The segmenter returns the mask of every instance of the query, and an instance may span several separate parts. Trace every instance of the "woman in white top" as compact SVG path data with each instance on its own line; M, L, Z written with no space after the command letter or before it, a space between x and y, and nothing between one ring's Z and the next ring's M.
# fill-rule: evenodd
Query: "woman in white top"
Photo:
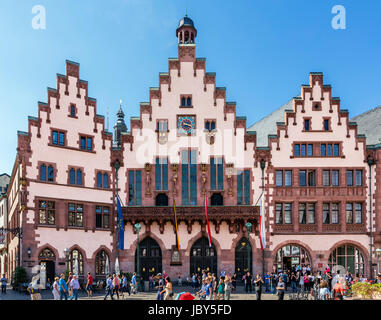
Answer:
M162 293L165 293L164 298L164 300L173 300L172 289L172 283L169 277L167 277L167 283L164 290L163 289Z
M59 278L57 277L56 276L54 280L52 292L54 297L54 300L58 300L60 299L59 288L59 283L58 285Z

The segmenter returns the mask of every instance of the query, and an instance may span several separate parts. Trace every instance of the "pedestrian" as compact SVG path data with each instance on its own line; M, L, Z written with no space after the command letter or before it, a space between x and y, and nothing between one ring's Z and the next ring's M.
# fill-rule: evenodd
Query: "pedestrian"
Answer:
M182 285L182 280L180 276L178 276L178 286L181 287Z
M284 299L285 285L282 277L279 277L279 281L276 288L277 290L278 300L282 300Z
M31 298L31 300L41 300L41 295L39 289L39 281L40 280L36 281L34 279L33 277L32 280L29 284L27 288L27 290L30 294Z
M218 284L217 293L217 300L221 300L225 300L225 285L223 277L221 276ZM221 298L222 295L222 299Z
M343 300L344 291L344 287L342 281L342 279L339 279L334 285L332 291L332 298L335 300Z
M202 282L201 288L198 292L197 291L195 295L199 297L199 300L205 300L206 298L206 291L207 283L207 279L203 279Z
M381 284L381 272L379 275L378 273L375 283L380 284Z
M251 294L252 290L252 275L251 277L250 272L247 272L246 276L245 277L245 289L246 293L250 292Z
M136 273L134 272L132 277L131 280L131 286L132 292L130 293L135 294L137 293L137 280Z
M110 295L111 300L115 300L113 298L113 280L112 275L108 275L108 277L106 283L106 293L104 297L104 300L106 300L107 296Z
M69 276L67 282L66 281L67 286L69 286L71 281L73 277L72 272L69 272Z
M61 274L61 278L59 280L59 288L60 300L62 300L64 298L66 301L68 298L68 286L65 280L65 275L63 274Z
M70 282L70 286L72 291L72 295L70 296L69 300L78 300L78 290L80 287L79 282L77 278L77 275L74 274L72 277L72 280Z
M303 280L304 290L308 292L309 290L309 278L306 272L303 276Z
M54 282L52 286L52 292L54 299L54 300L58 300L60 299L59 286L59 277L55 277L54 280Z
M291 277L291 283L292 291L293 293L297 292L297 278L294 272L292 272Z
M124 297L124 293L127 292L130 297L130 290L128 288L128 283L127 278L124 273L122 276L122 279L121 292L123 299Z
M330 293L328 289L328 285L327 281L323 280L320 281L319 298L321 300L329 300L330 298Z
M192 276L192 286L194 289L195 291L197 287L197 282L198 284L197 279L195 272Z
M232 292L234 292L236 291L237 275L235 272L231 278L232 290Z
M173 286L170 277L167 277L166 280L166 284L164 290L160 293L165 295L163 300L173 300L173 291L172 293Z
M266 293L270 292L269 288L270 282L270 274L268 271L264 277L265 290L265 294Z
M157 294L157 300L163 300L163 293L162 293L164 289L165 286L164 281L162 278L162 274L160 273L158 273L158 277L159 279L157 289L158 289Z
M230 300L230 298L232 290L233 287L232 282L230 275L230 274L226 276L224 280L225 288L225 300Z
M6 277L6 274L3 274L1 280L0 278L1 284L1 292L5 294L6 294L6 288L8 280Z
M212 300L213 295L213 291L212 278L210 275L207 279L207 284L205 289L206 291L205 296L206 294L206 300Z
M215 274L213 273L212 279L213 291L213 300L217 300L217 298L219 282L217 279Z
M258 275L257 273L256 278L254 281L254 286L256 294L256 296L257 300L261 300L262 286L264 282L259 274Z
M115 273L113 273L113 279L112 277L113 283L113 294L117 293L116 294L118 299L119 299L119 280Z
M92 288L93 284L93 277L92 277L90 272L88 272L87 279L87 283L86 290L88 294L88 298L91 298L92 297L93 287Z

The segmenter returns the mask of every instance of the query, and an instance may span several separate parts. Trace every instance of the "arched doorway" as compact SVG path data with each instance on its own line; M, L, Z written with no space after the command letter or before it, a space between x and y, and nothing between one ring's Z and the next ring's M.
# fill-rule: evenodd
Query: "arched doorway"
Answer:
M148 280L150 274L156 274L162 272L162 253L161 249L159 245L155 240L150 237L146 237L146 238L142 240L139 244L139 249L140 253L139 255L140 271L140 275L144 280ZM137 255L135 250L135 270L137 270Z
M56 258L54 253L51 249L47 248L45 248L40 252L38 256L39 262L41 269L45 270L46 274L46 279L43 279L46 281L43 281L45 284L48 279L53 283L54 282L55 272L55 262Z
M274 271L278 272L285 270L291 270L295 271L299 265L300 269L301 267L311 265L311 260L308 252L304 248L300 246L295 244L290 244L292 245L287 245L278 250L275 257L274 262Z
M155 205L158 206L168 206L168 196L164 193L159 193L156 197L155 201Z
M235 272L237 275L237 279L242 279L242 277L245 273L249 271L252 275L252 248L250 243L247 238L243 237L238 243L236 246L235 251Z
M329 257L328 262L330 268L332 271L332 268L339 265L343 267L353 275L357 275L361 276L365 272L364 263L364 258L362 253L360 249L355 246L351 244L346 244L337 247L332 251Z
M209 242L206 237L202 237L194 243L191 249L190 254L190 274L196 273L200 274L204 269L208 272L215 273L217 276L217 252L215 247L212 243L212 247L209 247Z
M221 193L214 193L211 197L211 205L214 206L223 206L223 197Z

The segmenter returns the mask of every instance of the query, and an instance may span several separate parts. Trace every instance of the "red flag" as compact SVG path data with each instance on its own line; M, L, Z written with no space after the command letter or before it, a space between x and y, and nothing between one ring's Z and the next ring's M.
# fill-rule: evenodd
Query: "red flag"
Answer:
M211 235L210 228L209 220L208 215L207 202L207 198L205 195L205 209L206 215L207 229L208 233L209 247L213 246L212 245Z

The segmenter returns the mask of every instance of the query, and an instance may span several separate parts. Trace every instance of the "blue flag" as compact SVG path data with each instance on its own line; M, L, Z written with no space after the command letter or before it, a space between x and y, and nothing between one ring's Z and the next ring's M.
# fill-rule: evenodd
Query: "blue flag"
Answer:
M124 225L123 220L122 207L118 195L117 197L117 202L118 220L118 232L119 236L118 247L120 250L124 250Z

